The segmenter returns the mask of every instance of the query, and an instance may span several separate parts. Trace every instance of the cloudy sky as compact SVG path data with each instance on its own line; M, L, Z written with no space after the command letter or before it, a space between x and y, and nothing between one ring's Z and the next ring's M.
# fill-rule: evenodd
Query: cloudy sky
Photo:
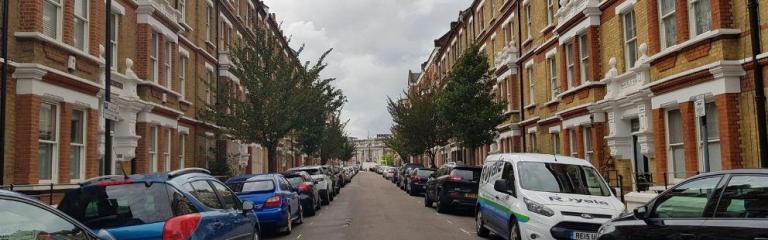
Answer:
M407 85L407 73L409 69L419 71L421 63L425 61L433 47L433 40L447 32L450 22L457 19L459 11L469 6L470 0L265 0L265 2L276 15L286 33L292 40L291 47L298 48L303 42L306 46L301 57L303 61L314 61L327 49L334 48L327 61L329 66L324 73L324 77L337 77L337 86L343 90L349 101L343 109L343 118L350 120L346 130L353 136L360 137L382 133L389 133L391 119L386 109L386 96L399 97Z

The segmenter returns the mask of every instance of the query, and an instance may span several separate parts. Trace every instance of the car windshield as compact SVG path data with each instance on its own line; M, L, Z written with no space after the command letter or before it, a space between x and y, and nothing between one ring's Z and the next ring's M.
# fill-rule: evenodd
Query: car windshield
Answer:
M463 178L461 179L466 179L479 180L481 172L481 169L466 169L456 168L451 171L450 175L453 176L457 176Z
M609 189L594 168L589 166L554 163L530 162L522 162L518 164L520 176L521 186L524 189L534 191L560 193L601 196L610 196L611 194Z
M322 173L321 169L320 169L314 168L316 169L307 169L293 170L296 171L302 171L308 173L310 175L318 175L322 174Z
M432 170L419 170L418 172L417 170L417 175L421 177L427 177L433 173L435 172Z
M303 178L299 176L295 176L291 177L288 177L286 178L291 185L293 186L297 186L302 183L305 182Z
M229 183L228 185L233 191L238 192L266 192L273 191L275 187L273 180L263 179L265 180L260 180L237 183Z
M194 209L182 195L164 183L155 183L148 186L144 183L129 184L102 186L91 186L73 190L67 193L59 205L59 209L92 229L112 228L162 222L184 212L189 213ZM175 209L183 205L185 210Z

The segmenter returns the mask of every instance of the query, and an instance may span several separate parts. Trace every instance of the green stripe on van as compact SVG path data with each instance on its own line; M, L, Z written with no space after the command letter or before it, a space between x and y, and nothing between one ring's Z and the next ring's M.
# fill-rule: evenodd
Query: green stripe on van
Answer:
M512 211L507 207L492 200L481 196L478 197L479 201L483 204L487 206L489 206L504 213L508 215L514 215L517 220L517 221L522 222L524 223L529 221L531 219L527 216L522 214L516 213Z

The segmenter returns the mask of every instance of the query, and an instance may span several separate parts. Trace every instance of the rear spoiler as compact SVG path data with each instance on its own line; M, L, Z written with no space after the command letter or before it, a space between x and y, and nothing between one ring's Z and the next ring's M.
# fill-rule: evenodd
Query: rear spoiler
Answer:
M169 178L172 178L186 174L193 173L199 173L210 174L210 171L206 169L200 168L183 168L185 169L181 169L169 172L168 175Z

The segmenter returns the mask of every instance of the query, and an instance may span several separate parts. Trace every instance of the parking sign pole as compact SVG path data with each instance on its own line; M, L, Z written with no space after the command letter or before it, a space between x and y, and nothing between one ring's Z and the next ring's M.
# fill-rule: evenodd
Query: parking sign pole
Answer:
M113 27L111 23L112 11L112 0L106 0L105 23L105 64L105 87L104 102L105 100L104 108L105 108L110 104L111 98L111 81L112 61L111 28ZM112 146L111 127L112 123L111 120L105 117L105 150L103 166L103 175L112 175Z

